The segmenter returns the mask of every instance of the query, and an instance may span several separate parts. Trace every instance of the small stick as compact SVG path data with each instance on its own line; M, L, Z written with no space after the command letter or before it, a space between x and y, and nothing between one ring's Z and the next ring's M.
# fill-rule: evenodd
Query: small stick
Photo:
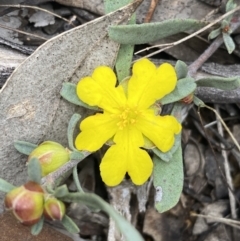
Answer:
M222 149L221 152L224 160L223 165L224 163L225 174L228 185L231 189L232 190L234 190L233 184L230 172L230 166L229 168L228 158L226 150L224 150L224 146L221 142L220 145ZM235 219L237 218L236 207L236 203L235 198L230 189L228 189L228 193L230 202L231 214L233 219ZM223 137L224 137L222 125L220 121L219 120L218 116L216 116L217 120L217 126L219 134ZM219 105L215 105L216 112L220 114Z
M69 23L70 25L75 26L72 22L65 18L46 9L34 6L26 5L17 4L17 5L1 4L0 3L0 7L9 7L22 8L26 7L24 8L28 8L42 11L54 16L63 20Z
M2 28L14 31L20 33L31 36L37 38L41 39L45 41L49 40L48 39L40 36L38 35L33 34L29 33L16 29L6 26L5 26L1 24L0 23L0 28Z
M149 10L148 11L144 20L144 23L148 23L150 22L152 18L156 8L159 1L160 0L152 0L150 4Z

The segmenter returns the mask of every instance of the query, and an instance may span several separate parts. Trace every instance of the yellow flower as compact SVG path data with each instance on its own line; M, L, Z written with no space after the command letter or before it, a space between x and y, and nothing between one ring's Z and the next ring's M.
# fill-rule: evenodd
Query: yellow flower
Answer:
M81 132L77 137L75 143L77 150L96 151L112 137L114 144L110 147L104 156L100 165L101 176L104 182L109 186L114 186L119 184L123 179L127 172L135 185L142 185L149 178L152 172L153 164L151 159L147 152L140 147L144 147L144 137L150 139L162 152L166 152L170 150L174 143L174 135L181 131L181 126L173 116L156 116L151 106L157 101L172 91L176 87L177 77L174 69L170 64L164 63L158 69L153 63L146 59L142 59L133 65L133 73L128 82L126 92L121 84L116 87L116 77L112 69L106 66L97 67L94 71L91 77L86 77L80 80L77 86L77 96L84 102L91 106L97 106L103 109L103 113L99 113L83 120L80 125Z

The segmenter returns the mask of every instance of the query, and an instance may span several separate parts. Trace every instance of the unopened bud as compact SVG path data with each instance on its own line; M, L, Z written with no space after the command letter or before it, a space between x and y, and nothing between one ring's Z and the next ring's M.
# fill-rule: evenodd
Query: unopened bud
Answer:
M192 93L182 99L181 102L182 102L186 104L191 104L193 100L194 94Z
M41 144L36 148L35 148L29 156L28 161L29 161L33 158L38 158L39 161L42 168L42 176L45 176L52 172L56 170L70 160L70 151L58 143L50 141L46 141Z
M61 201L55 198L50 198L46 200L44 206L44 215L46 218L54 221L55 220L62 220L63 216L64 216L66 211L65 204Z
M11 191L6 195L5 200L5 204L6 208L12 210L15 216L22 224L27 225L32 225L38 222L40 219L43 213L44 197L44 192L41 186L38 184L34 182L30 181L24 185L16 188Z

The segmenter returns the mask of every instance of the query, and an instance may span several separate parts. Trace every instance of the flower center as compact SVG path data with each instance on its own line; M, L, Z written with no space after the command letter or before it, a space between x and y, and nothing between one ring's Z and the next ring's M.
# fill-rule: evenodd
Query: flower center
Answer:
M137 118L141 115L141 111L140 111L135 107L136 108L131 108L127 106L125 107L124 107L120 110L120 114L118 116L119 121L118 121L117 125L119 128L121 130L126 127L130 127L128 126L133 125L137 122Z

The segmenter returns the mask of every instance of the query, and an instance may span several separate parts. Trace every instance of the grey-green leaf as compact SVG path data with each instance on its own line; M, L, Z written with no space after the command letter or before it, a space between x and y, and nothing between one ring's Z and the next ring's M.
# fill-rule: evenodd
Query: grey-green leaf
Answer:
M134 49L134 45L121 45L120 47L116 61L115 67L119 83L124 79L130 75L130 71ZM111 0L104 0L105 13L108 13L116 10L121 7L130 3L132 1L130 0L113 1ZM136 19L135 14L133 14L129 22L130 24L134 24L136 21Z
M16 187L3 179L0 178L0 191L6 193L7 193L16 188Z
M200 28L206 25L206 22L202 22L197 20L191 19L171 19L160 22L156 23L151 23L137 24L129 25L111 26L109 29L109 37L113 40L121 44L140 44L152 42L184 31L190 30L195 30Z
M231 54L235 49L235 44L231 36L227 33L223 33L223 37L224 43L227 49L229 54Z
M154 153L156 155L162 160L166 162L172 161L171 160L174 154L181 144L181 133L175 136L175 141L173 146L169 151L164 153L160 151L157 147L153 148L152 150Z
M183 61L179 60L177 62L176 61L175 70L177 74L177 78L178 80L181 79L185 78L187 76L188 72L188 66Z
M73 142L74 138L74 132L77 124L80 120L81 119L81 115L76 113L74 114L73 114L68 124L67 137L68 135L68 144L71 150L76 150Z
M21 153L27 155L28 155L38 146L36 145L28 142L22 141L15 141L14 143L14 147Z
M69 102L74 104L80 106L90 109L94 110L98 110L98 107L92 106L90 106L83 102L79 99L76 93L76 85L72 83L68 82L64 82L66 83L63 83L62 88L60 92L61 96L65 99L69 101Z
M194 95L193 100L194 104L199 107L204 107L205 105L205 103L200 99Z
M167 162L162 161L162 160L154 154L153 160L154 164L153 175L153 183L156 190L155 199L155 208L161 213L166 211L172 208L176 205L179 200L182 191L183 185L183 169L182 154L181 145L174 154L171 161Z
M222 31L221 28L217 28L219 29L216 29L210 32L209 36L208 34L208 39L213 39L220 35Z
M192 93L193 93L197 86L193 78L189 77L188 77L178 80L177 84L175 88L172 92L165 96L160 100L161 104L167 104L175 102L180 100Z
M32 181L40 184L41 182L41 176L42 178L41 174L42 170L41 172L41 167L40 163L38 159L34 157L35 158L30 159L28 163L28 174L29 180L31 180Z
M54 192L54 196L57 198L61 198L69 194L68 188L67 188L66 184L65 184L61 186L56 188L56 190Z
M79 233L80 231L78 227L70 217L66 215L65 214L61 222L68 232L73 233Z
M240 87L240 76L230 77L226 78L224 77L212 76L214 77L210 77L202 78L200 79L196 82L197 86L210 87L212 87L223 90L232 90L237 88Z
M37 222L39 223L37 223L31 227L31 234L35 236L39 234L41 231L43 227L44 222L44 218L42 216L41 219Z
M93 194L87 193L70 193L69 195L61 199L64 200L62 201L81 203L86 205L94 209L100 209L108 214L116 223L116 225L119 229L121 233L125 236L126 240L127 241L143 241L143 239L136 229L126 220L119 214L106 202L102 199L96 195L92 193Z

